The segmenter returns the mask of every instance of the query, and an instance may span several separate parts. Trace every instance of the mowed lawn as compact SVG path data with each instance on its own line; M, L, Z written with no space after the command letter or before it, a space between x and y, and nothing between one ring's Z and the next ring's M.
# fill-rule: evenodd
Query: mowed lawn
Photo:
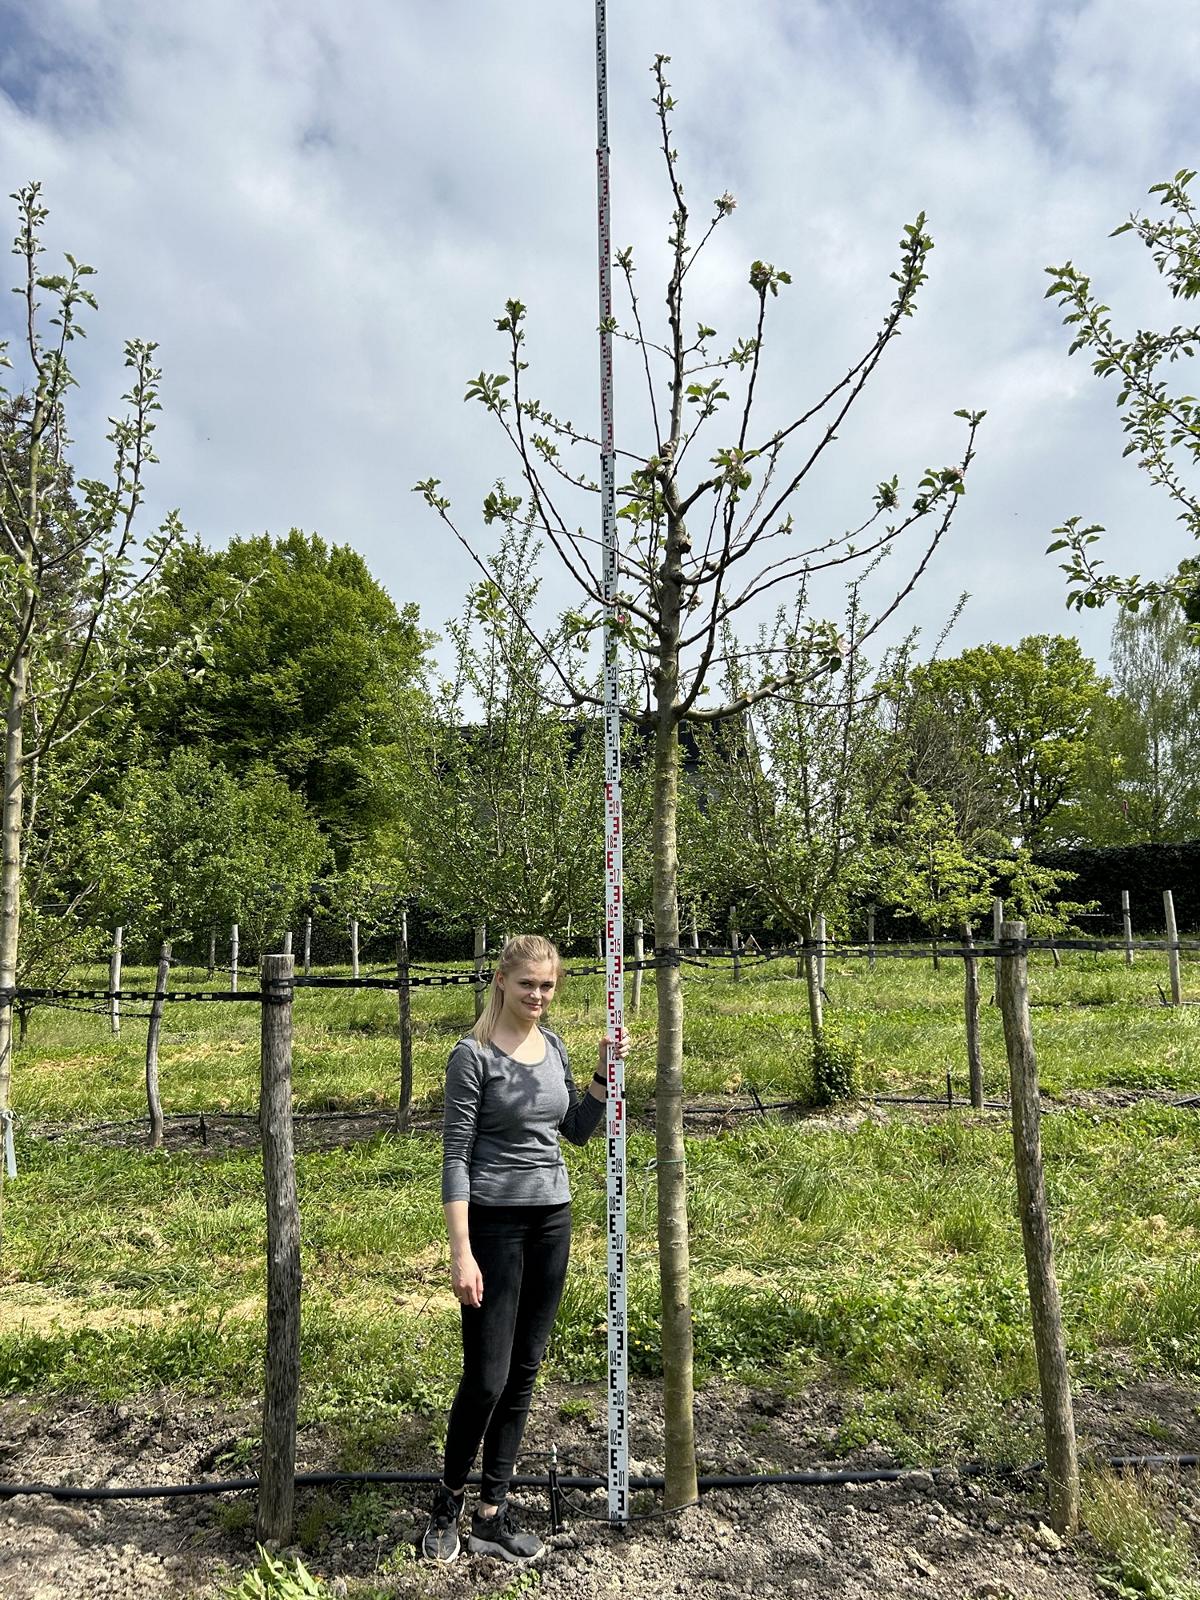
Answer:
M778 1119L748 1114L751 1085L764 1100L805 1100L811 1094L803 988L791 962L748 965L740 983L721 961L686 970L686 1085L695 1102L732 1113L695 1121L688 1151L697 1363L704 1382L728 1374L798 1390L818 1379L837 1384L846 1400L834 1454L876 1439L902 1460L931 1460L952 1453L1022 1458L1033 1448L1026 1400L1036 1392L1007 1121L1002 1113L889 1105ZM127 1128L78 1129L142 1116L145 1020L130 1003L119 1040L101 1014L40 1010L13 1070L19 1176L5 1186L0 1284L0 1392L80 1391L113 1398L169 1382L239 1399L254 1395L261 1373L264 1229L260 1162L252 1137L200 1144L196 1112L255 1112L259 1011L255 1004L171 1004L165 1016L160 1073L164 1111L191 1115L166 1152L150 1153ZM1076 1381L1103 1391L1155 1373L1191 1384L1200 1373L1200 1111L1176 1102L1200 1093L1200 1008L1161 1006L1166 957L1065 954L1059 970L1043 955L1033 962L1034 1031L1050 1113L1043 1124L1058 1259ZM438 1189L440 1146L436 1120L446 1053L472 1016L468 989L417 989L413 995L417 1132L398 1135L382 1117L298 1158L304 1258L303 1412L336 1423L403 1411L439 1417L457 1376L457 1310L449 1295ZM829 960L829 1011L861 1035L866 1093L944 1097L949 1068L957 1101L967 1094L959 962ZM296 997L295 1095L298 1112L388 1111L398 1094L395 994L308 991ZM630 1064L631 1352L638 1375L657 1371L653 1142L654 983L648 976ZM603 1369L604 1160L602 1141L567 1153L576 1197L576 1252L549 1369L564 1379L598 1379ZM586 1079L604 1020L598 978L569 980L552 1017ZM982 1027L988 1097L1007 1093L1000 1015L985 1005ZM1185 990L1200 999L1200 966L1185 964ZM177 971L173 986L196 986L199 974Z

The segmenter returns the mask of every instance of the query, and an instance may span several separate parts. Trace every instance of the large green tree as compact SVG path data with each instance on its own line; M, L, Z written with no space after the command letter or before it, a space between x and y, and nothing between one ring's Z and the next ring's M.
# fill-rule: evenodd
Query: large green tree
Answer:
M281 775L322 823L343 868L356 848L392 821L391 788L379 779L379 765L398 744L406 716L413 715L426 642L414 606L397 607L355 551L294 530L288 536L235 539L222 551L190 543L176 553L163 572L164 603L153 619L151 638L168 638L185 625L205 628L207 643L184 667L156 682L154 694L138 697L137 718L162 756L177 747L201 747L237 775L265 765Z
M1106 684L1073 637L1040 635L1023 638L1017 646L990 644L967 650L956 657L928 664L915 673L916 691L945 723L958 724L962 765L949 792L927 782L933 801L953 803L956 790L966 789L993 796L992 830L1033 850L1079 836L1078 793L1081 772L1095 751L1096 721L1105 702ZM959 828L969 845L973 829Z

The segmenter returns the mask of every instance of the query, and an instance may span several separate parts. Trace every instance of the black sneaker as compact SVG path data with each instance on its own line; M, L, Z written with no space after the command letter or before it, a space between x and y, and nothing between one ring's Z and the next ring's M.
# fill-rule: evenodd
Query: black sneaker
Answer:
M511 1506L505 1501L493 1517L484 1518L477 1510L473 1515L468 1546L470 1553L495 1556L509 1562L517 1562L531 1560L542 1553L544 1546L535 1534L519 1531Z
M460 1552L458 1524L463 1508L464 1494L453 1495L444 1484L439 1484L435 1491L428 1525L422 1541L422 1554L428 1559L448 1564L456 1559Z

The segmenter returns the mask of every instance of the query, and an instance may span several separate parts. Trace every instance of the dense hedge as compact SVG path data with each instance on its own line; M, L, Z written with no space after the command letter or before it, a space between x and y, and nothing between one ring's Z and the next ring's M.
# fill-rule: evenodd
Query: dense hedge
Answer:
M1073 901L1096 901L1101 915L1083 924L1097 933L1121 929L1121 890L1129 890L1134 932L1146 936L1164 930L1163 890L1172 890L1179 929L1200 929L1200 839L1194 842L1103 847L1077 847L1040 853L1036 859L1041 864L1074 872L1077 876L1066 892Z

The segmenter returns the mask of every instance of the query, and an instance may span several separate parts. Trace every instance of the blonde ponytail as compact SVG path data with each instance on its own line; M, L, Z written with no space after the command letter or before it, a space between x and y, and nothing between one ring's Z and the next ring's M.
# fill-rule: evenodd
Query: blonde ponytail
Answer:
M502 975L506 977L519 967L536 964L549 963L554 965L556 984L561 983L563 976L563 962L559 951L553 942L538 934L518 934L509 939L500 953L487 993L483 1010L469 1034L480 1044L490 1044L503 1009L503 991L497 980Z

